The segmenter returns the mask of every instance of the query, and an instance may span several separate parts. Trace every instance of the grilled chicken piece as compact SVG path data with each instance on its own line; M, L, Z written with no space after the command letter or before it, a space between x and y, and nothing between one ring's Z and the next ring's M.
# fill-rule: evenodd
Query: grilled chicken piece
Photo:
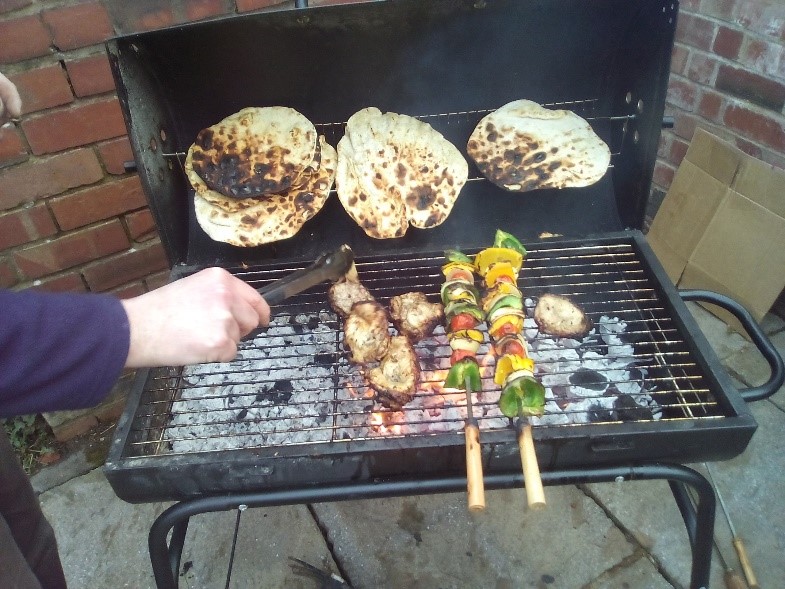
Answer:
M376 300L373 296L359 280L354 264L349 272L339 281L332 284L328 291L328 297L332 308L341 316L345 318L349 315L354 304L360 302Z
M568 298L560 295L546 293L540 297L534 312L534 319L541 330L545 333L559 337L582 338L592 329L592 322L581 309Z
M399 332L408 337L411 342L417 342L431 335L435 327L441 323L444 317L444 309L440 303L430 303L422 292L412 292L392 297L390 301L390 308L392 320Z
M420 375L419 363L415 351L407 337L403 336L393 336L388 349L378 366L368 371L368 379L371 386L377 393L377 400L383 405L393 410L398 411L412 399L417 389Z
M355 303L345 321L344 328L344 341L350 352L352 362L364 364L380 360L386 353L390 344L389 321L387 313L383 306L374 300Z

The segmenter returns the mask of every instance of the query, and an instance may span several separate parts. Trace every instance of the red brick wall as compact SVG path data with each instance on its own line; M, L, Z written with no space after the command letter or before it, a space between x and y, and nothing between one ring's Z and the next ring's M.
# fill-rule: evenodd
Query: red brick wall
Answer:
M24 101L21 122L0 131L0 288L38 288L55 291L108 291L129 297L161 284L168 274L167 262L136 174L125 173L122 162L133 159L103 43L108 37L228 14L293 5L279 0L0 0L0 70L17 85ZM311 5L341 3L335 0L311 0Z
M673 178L675 171L685 154L696 127L701 127L733 143L746 152L775 166L785 168L785 31L785 4L779 1L711 0L684 0L680 6L672 63L666 113L675 116L675 127L662 133L651 199L647 217L652 218Z
M124 173L123 162L132 158L103 45L106 37L227 14L292 5L280 0L0 0L0 69L18 85L24 101L22 122L0 132L0 287L33 287L59 291L113 291L123 296L139 293L162 282L168 266L136 175ZM785 168L785 7L780 4L731 0L685 0L681 5L666 112L676 117L675 129L663 132L648 217L653 216L698 125L734 142L742 149L775 165ZM338 3L352 0L311 0L310 5Z

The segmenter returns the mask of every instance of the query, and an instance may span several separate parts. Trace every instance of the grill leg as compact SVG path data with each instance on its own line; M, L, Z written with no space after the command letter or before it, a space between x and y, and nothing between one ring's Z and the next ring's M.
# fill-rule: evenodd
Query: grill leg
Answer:
M693 587L708 587L709 581L715 518L716 500L712 486L702 475L695 473L702 480L701 484L690 485L698 492L698 503L694 508L684 481L669 481L670 487L685 523L692 550L692 577L691 582Z
M204 513L238 509L415 495L457 492L465 492L467 482L465 476L447 477L312 487L280 491L246 492L210 497L202 497L177 503L166 510L156 519L151 528L148 541L152 568L158 589L177 589L180 558L188 522L191 516ZM712 487L701 474L680 464L653 464L579 468L568 470L542 471L543 485L572 485L630 480L664 480L669 482L686 526L692 549L691 589L703 589L708 587L715 512L715 500ZM523 474L519 471L515 473L491 474L484 477L486 489L520 488L524 483ZM691 508L685 485L694 488L698 496L697 513ZM167 545L167 534L173 531L171 544Z

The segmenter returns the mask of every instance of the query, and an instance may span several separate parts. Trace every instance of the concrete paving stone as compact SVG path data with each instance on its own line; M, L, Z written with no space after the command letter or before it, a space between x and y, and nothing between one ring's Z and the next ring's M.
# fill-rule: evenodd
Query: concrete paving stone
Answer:
M743 539L761 588L785 588L785 511L783 507L783 490L785 486L785 470L782 466L785 455L785 413L768 401L751 403L751 411L759 426L745 452L733 459L710 464L711 472L726 504L737 533ZM722 510L718 504L715 530L724 556L737 571L742 571L731 543L731 535Z
M95 470L39 495L43 510L55 530L64 570L69 586L75 588L140 588L155 587L147 549L147 536L151 522L167 507L162 504L131 505L117 499L100 470Z
M142 589L155 587L147 546L147 537L153 521L170 504L158 503L132 505L117 499L99 468L39 495L42 507L55 530L67 580L71 588L112 589L126 587ZM306 506L247 510L242 517L230 587L310 589L314 584L311 580L295 576L288 565L288 556L294 556L325 570L336 570L328 548ZM219 512L194 516L189 524L181 566L180 588L201 589L225 586L236 512Z
M785 330L785 319L772 312L767 314L760 323L761 327L767 335L772 335Z
M524 587L582 587L630 557L634 547L590 498L573 486L546 487L547 508L538 512L527 510L524 489L486 491L486 511L478 514L468 513L465 493L345 502L314 505L316 515L334 548L334 553L356 589L373 588L442 589L482 587L502 589Z
M738 353L750 343L747 339L732 329L725 323L714 315L698 304L694 303L687 303L687 306L707 340L716 354L718 358L722 361L729 357Z
M686 529L668 484L664 481L625 481L617 483L596 484L586 485L587 491L612 514L623 528L636 539L655 561L663 572L666 579L678 588L684 588L689 586L691 568L691 554ZM711 586L718 587L722 586L722 577L719 571L712 570Z
M35 492L40 494L79 476L86 474L96 468L94 463L93 465L84 452L80 451L66 456L64 459L43 469L31 477L31 483Z
M785 473L779 466L771 469L772 461L780 465L785 454L785 440L781 434L785 429L785 414L770 403L763 401L751 404L751 411L759 426L748 447L740 456L728 461L712 463L711 470L732 516L739 535L743 537L762 587L785 587L785 567L782 563L782 555L785 551L785 513L782 509L782 490L785 486ZM606 485L587 485L588 489L613 515L624 529L629 530L650 552L676 586L687 586L689 578L689 546L685 529L667 484L663 482L633 482ZM732 547L730 534L718 504L715 527L716 537L726 559L737 571L741 570ZM711 581L711 587L723 587L722 571L717 558L713 555ZM705 473L702 463L690 466Z
M296 557L324 571L337 573L337 568L322 536L306 505L284 507L249 509L242 513L230 586L234 588L270 588L313 589L313 580L295 575L289 565L289 557ZM211 513L194 516L189 523L181 569L180 587L188 589L225 588L237 511Z
M606 572L598 579L586 585L580 589L672 589L673 585L666 580L657 570L654 564L648 559L644 553L640 552L638 556L631 562L627 562L622 566L616 567Z
M785 332L781 332L774 335L770 338L772 343L779 353L781 357L785 359ZM782 386L776 393L769 398L769 400L776 404L780 409L785 410L785 386Z

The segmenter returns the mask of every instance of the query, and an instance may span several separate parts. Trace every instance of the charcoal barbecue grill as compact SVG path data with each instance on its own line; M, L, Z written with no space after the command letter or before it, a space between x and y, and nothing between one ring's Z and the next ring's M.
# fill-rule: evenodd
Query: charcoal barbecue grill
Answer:
M632 479L669 479L693 545L692 587L707 586L715 499L707 480L679 463L728 459L743 452L757 427L745 403L772 395L784 381L782 361L745 309L726 297L703 291L677 292L640 233L659 140L678 3L657 1L393 0L239 16L112 39L107 46L139 173L175 279L217 263L259 289L306 266L322 252L347 242L354 250L360 279L384 305L394 295L418 289L437 301L445 247L473 252L491 243L497 227L519 236L529 250L519 284L531 307L544 291L571 296L594 321L595 331L580 341L568 342L528 330L539 374L552 394L543 417L533 420L537 454L545 485ZM400 412L383 411L343 348L341 326L321 285L272 307L272 326L245 339L235 362L139 371L104 470L118 497L131 502L179 500L154 523L149 539L158 587L174 587L189 516L195 513L260 506L464 490L466 483L462 433L467 403L441 387L450 353L442 330L416 346L424 374L415 399ZM186 152L199 130L246 106L285 105L301 111L334 146L349 116L366 105L415 116L429 123L463 151L475 124L490 111L519 97L573 111L587 119L613 152L608 174L592 187L510 194L492 185L474 168L448 220L434 230L411 229L397 240L371 240L352 222L335 197L291 240L254 248L238 248L209 240L195 221L191 191L182 169ZM737 392L688 312L684 300L703 300L724 306L738 316L773 369L765 386ZM473 405L480 424L486 488L522 485L514 425L496 407L499 391L492 379L493 358L485 346L483 388ZM694 486L700 496L697 512L691 509L685 485Z

